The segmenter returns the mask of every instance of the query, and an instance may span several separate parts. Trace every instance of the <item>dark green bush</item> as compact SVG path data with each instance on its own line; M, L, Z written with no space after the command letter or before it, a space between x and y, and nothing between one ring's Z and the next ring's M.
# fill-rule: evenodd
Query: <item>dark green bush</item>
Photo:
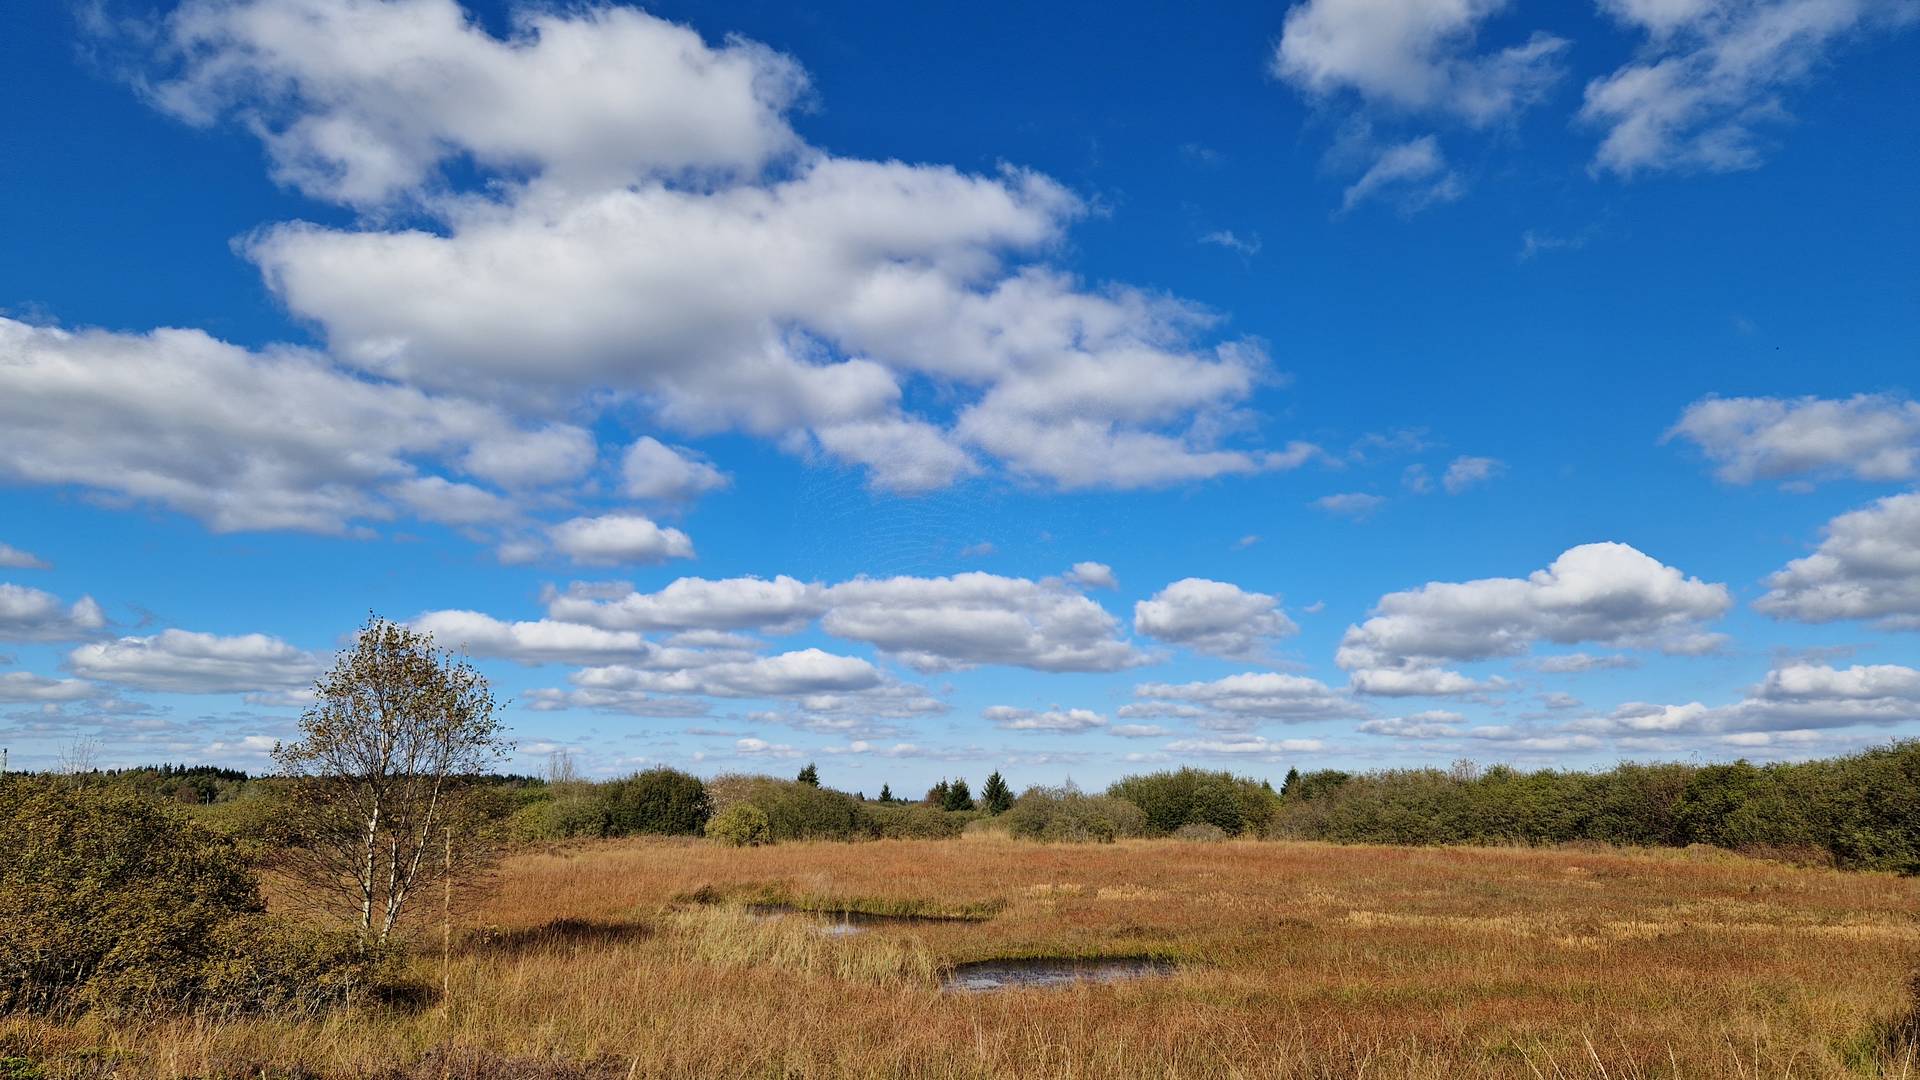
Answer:
M605 838L641 834L664 835L700 835L713 810L705 785L694 775L666 767L656 767L623 779L597 783L576 780L536 787L524 792L491 787L483 790L493 793L507 822L507 834L516 840L540 842L577 838Z
M754 801L766 812L775 841L805 840L846 840L856 838L860 833L859 803L850 796L842 792L795 782L769 784L760 791Z
M1319 770L1303 774L1291 768L1281 794L1289 800L1311 800L1339 788L1352 778L1352 774L1338 770Z
M1128 801L1142 809L1152 834L1169 835L1186 824L1206 823L1232 835L1247 831L1262 832L1272 817L1279 798L1263 784L1227 773L1186 768L1124 778L1109 787L1107 795Z
M667 767L655 767L628 778L599 785L596 792L603 816L601 836L622 836L638 834L675 835L700 835L711 815L711 803L703 783L693 775Z
M1920 874L1920 740L1909 740L1846 757L1794 766L1790 781L1796 802L1803 806L1815 839L1843 867L1882 869L1909 875Z

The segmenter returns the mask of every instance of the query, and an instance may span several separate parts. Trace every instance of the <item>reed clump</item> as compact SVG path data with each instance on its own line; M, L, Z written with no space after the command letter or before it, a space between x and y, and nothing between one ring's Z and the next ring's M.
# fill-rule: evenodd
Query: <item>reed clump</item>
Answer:
M676 960L727 970L771 971L807 979L832 979L877 986L931 985L936 968L928 947L915 938L883 934L829 935L820 923L803 916L760 916L740 907L699 907L672 913L666 923Z

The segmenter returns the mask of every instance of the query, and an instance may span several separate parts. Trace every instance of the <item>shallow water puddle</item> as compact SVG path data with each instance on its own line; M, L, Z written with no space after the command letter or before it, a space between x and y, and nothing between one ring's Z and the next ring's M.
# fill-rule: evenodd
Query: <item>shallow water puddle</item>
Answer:
M850 913L808 911L785 905L756 904L746 906L747 913L756 920L772 920L792 917L805 919L815 923L814 929L825 936L836 937L864 933L867 926Z
M1171 961L1144 958L1075 959L1022 958L983 961L956 966L941 976L942 989L964 992L980 992L1020 988L1055 988L1080 983L1104 983L1140 978L1169 976L1176 967Z
M861 912L808 909L786 904L750 904L745 907L750 916L760 919L772 919L792 916L814 920L818 923L820 932L829 936L842 936L862 933L872 926L918 924L975 921L948 917L876 914Z

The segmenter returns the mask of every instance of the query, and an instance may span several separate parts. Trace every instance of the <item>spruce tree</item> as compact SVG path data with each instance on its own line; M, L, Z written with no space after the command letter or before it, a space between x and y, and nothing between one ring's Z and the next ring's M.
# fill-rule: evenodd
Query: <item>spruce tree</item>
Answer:
M986 780L981 793L982 804L989 814L996 815L1003 813L1013 805L1013 794L997 769Z
M975 807L969 787L964 779L956 779L951 782L942 805L947 811L972 811Z
M821 785L815 764L810 763L798 773L797 781L817 788Z

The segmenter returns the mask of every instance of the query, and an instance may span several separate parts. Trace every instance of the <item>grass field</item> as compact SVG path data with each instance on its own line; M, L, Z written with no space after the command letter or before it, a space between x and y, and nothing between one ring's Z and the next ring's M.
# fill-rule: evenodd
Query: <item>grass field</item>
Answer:
M1022 1076L1737 1077L1920 1076L1920 1057L1893 1033L1915 1007L1910 983L1920 962L1920 880L1789 867L1701 849L1666 851L1366 848L1294 843L1141 841L1073 846L967 839L729 849L692 841L616 841L519 854L507 861L499 888L453 940L449 1000L418 1009L372 1008L312 1021L185 1020L145 1025L0 1021L0 1046L40 1061L47 1076ZM937 989L940 969L991 956L1159 956L1181 962L1173 977L1108 985L967 995ZM748 900L973 918L884 925L845 938L821 935L804 919L752 919L737 905ZM417 963L422 980L441 983L437 927Z

